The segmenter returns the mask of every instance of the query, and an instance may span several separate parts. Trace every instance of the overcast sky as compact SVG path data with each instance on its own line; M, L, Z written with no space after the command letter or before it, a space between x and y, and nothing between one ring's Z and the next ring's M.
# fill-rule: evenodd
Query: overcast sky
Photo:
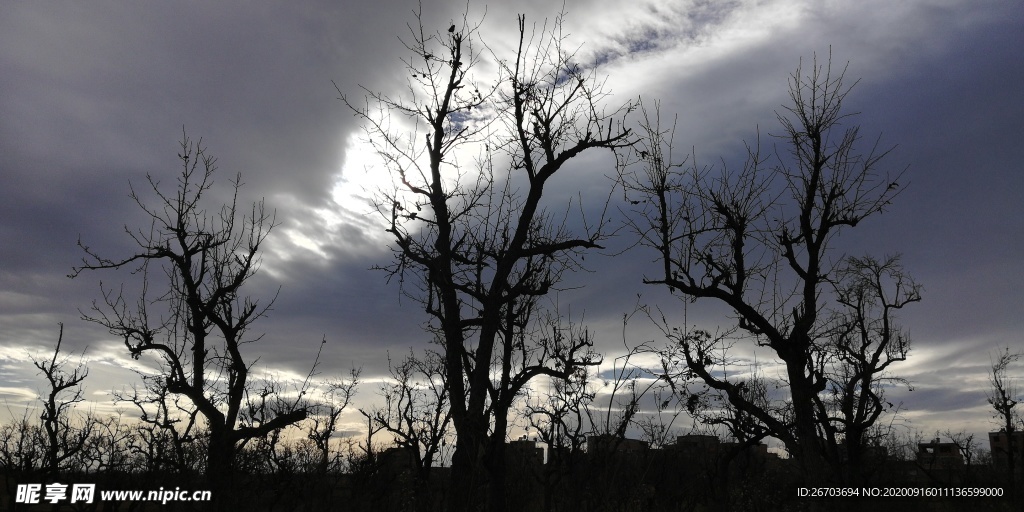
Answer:
M374 399L374 380L386 373L386 356L426 345L423 311L369 267L391 261L384 232L366 199L384 178L374 157L366 151L359 122L338 100L338 91L359 99L362 88L399 94L406 85L403 44L416 2L343 1L303 2L301 6L252 2L19 2L6 4L0 17L0 361L0 400L16 414L36 397L41 381L27 357L53 346L60 322L65 323L65 347L91 361L87 390L98 411L114 410L109 394L135 380L123 343L78 317L99 295L99 281L115 286L127 277L114 271L65 277L82 256L77 239L108 256L126 255L132 249L123 227L146 227L146 220L129 197L129 184L144 186L146 172L173 184L182 127L219 159L218 188L237 172L243 173L245 201L265 198L280 223L271 236L252 294L266 296L281 288L273 312L255 328L267 333L256 349L259 368L284 376L305 374L324 336L329 344L320 368L322 374L342 376L358 365L369 382L360 389L360 404ZM902 253L904 266L924 288L924 299L901 316L915 343L909 360L896 371L913 382L914 392L894 391L911 426L929 435L938 428L982 432L993 428L985 396L991 356L1003 346L1024 347L1024 200L1024 94L1024 12L1015 1L656 1L566 0L566 28L582 62L599 62L613 103L660 100L663 113L680 115L677 141L711 163L735 160L744 140L778 131L775 115L786 99L786 81L800 60L832 53L833 63L849 64L848 78L861 80L847 102L866 136L897 147L885 164L896 171L908 166L902 194L887 212L843 236L843 246L878 255ZM678 309L662 291L641 285L642 276L655 272L651 254L636 250L616 256L588 256L591 274L570 279L588 286L558 298L594 329L607 354L622 345L620 319L638 302ZM513 7L470 2L469 20L483 20L480 36L498 52L513 41L518 11L539 24L556 15L557 2L531 1ZM570 197L575 189L609 186L610 160L587 156L548 191ZM466 10L465 1L423 1L427 29L443 31ZM634 322L630 337L653 338L654 328Z

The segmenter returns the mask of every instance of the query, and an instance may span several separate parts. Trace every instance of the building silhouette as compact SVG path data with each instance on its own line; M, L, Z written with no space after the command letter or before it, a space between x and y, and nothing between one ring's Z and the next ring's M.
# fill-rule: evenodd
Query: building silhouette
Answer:
M939 438L935 438L932 442L918 444L917 459L918 464L928 468L949 468L964 465L964 461L963 456L958 446L954 443L949 442L943 443Z
M1019 431L1008 433L1004 431L992 432L988 434L993 467L1006 470L1009 466L1010 456L1012 452L1015 469L1015 471L1021 471L1022 462L1024 462L1024 431Z

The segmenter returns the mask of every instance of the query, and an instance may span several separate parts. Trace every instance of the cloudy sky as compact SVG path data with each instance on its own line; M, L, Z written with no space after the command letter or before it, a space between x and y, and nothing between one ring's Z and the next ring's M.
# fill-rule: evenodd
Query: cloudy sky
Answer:
M339 376L359 365L368 382L360 391L360 404L374 399L374 381L386 373L386 356L426 345L422 311L370 267L391 261L383 228L366 200L386 178L363 142L360 122L338 100L338 89L355 99L366 89L399 94L407 84L402 42L417 3L352 0L291 5L245 2L21 2L5 4L0 22L0 373L0 417L16 414L35 397L41 383L28 358L53 346L60 322L65 323L65 347L90 360L89 396L98 411L114 410L109 394L135 379L122 343L78 317L99 295L99 282L114 286L128 276L114 272L65 277L82 256L77 239L108 256L127 255L132 248L123 227L145 227L146 219L129 198L129 184L144 185L146 173L173 184L183 126L219 159L219 187L241 171L244 200L264 198L280 222L266 247L261 273L250 291L258 297L281 291L271 315L262 321L257 368L286 377L306 373L324 336L328 343L320 371ZM1024 12L1016 1L927 1L657 1L566 0L566 28L582 62L599 62L614 104L641 97L680 117L677 141L711 162L735 159L745 140L778 131L774 113L786 100L786 80L800 60L832 53L834 63L849 64L848 77L861 79L847 101L866 135L897 147L885 164L895 171L907 167L903 192L888 211L845 235L842 246L878 254L902 253L904 266L924 288L924 299L901 317L915 342L911 357L897 372L914 383L914 392L894 391L911 426L928 434L946 428L983 432L992 427L985 396L990 358L1001 346L1024 346L1024 273L1018 263L1024 248L1024 143L1024 58ZM640 284L645 273L653 273L652 255L636 249L619 255L588 257L591 274L569 278L588 286L559 297L592 327L609 355L622 345L621 319L637 302L678 308L663 292ZM557 15L551 2L531 1L512 6L471 2L468 19L484 21L479 35L499 53L513 41L517 12L538 24ZM570 197L583 186L609 186L610 161L588 156L548 192ZM443 31L466 10L465 1L423 1L425 27ZM654 337L655 329L636 320L629 335L635 341Z

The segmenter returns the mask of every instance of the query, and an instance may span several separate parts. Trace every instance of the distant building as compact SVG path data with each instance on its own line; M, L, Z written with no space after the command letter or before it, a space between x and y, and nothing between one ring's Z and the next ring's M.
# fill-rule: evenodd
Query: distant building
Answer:
M992 432L988 433L993 466L1000 468L1007 468L1009 464L1009 456L1012 451L1014 463L1016 471L1021 471L1024 464L1024 431L1013 432L1008 435L1004 430L997 432Z
M691 434L677 436L675 447L681 450L714 450L721 443L716 435L703 435Z
M668 448L681 454L686 457L708 458L722 456L733 457L737 456L765 461L769 456L766 444L760 443L752 445L746 445L736 442L721 442L717 436L711 435L701 435L692 434L678 436L675 445Z
M379 467L388 472L398 474L409 472L414 472L418 466L415 456L409 447L392 446L376 454L376 461Z
M883 463L888 460L888 449L884 446L865 444L861 444L860 449L861 462L866 462ZM840 462L846 462L849 457L849 450L844 439L838 446L838 454Z
M624 454L641 454L647 452L649 448L649 443L645 441L630 439L624 439L606 435L599 436L591 436L587 438L587 453L592 455L597 454L609 454L613 453Z
M506 461L510 464L514 464L526 467L542 466L544 463L544 451L542 447L538 446L536 442L525 437L508 443L506 447Z
M964 465L964 460L962 455L956 444L940 442L939 437L928 443L918 443L917 463L925 468L947 468Z

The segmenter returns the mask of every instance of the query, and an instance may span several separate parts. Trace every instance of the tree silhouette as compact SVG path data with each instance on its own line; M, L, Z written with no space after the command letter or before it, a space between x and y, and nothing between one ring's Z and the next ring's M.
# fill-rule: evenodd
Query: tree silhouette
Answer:
M83 318L105 327L122 339L134 359L150 353L161 360L162 385L169 394L184 396L195 406L210 432L206 472L215 490L232 481L233 461L238 445L305 419L308 412L295 401L285 401L278 393L259 394L250 380L250 362L243 354L243 345L260 339L249 334L251 324L266 314L274 299L264 302L244 295L243 286L258 272L261 246L274 226L274 213L266 211L262 201L253 204L248 215L239 210L237 203L241 176L237 175L231 184L234 189L231 202L220 207L218 214L210 215L202 201L212 186L217 161L206 152L201 140L194 143L183 133L178 156L182 165L175 192L165 193L151 174L146 178L158 201L152 207L132 188L131 197L152 221L148 229L124 228L139 250L124 259L107 259L79 241L86 255L69 276L74 278L86 270L129 269L142 276L142 291L132 304L122 293L102 287L103 303L93 302L93 315L83 313ZM153 275L165 276L168 281L159 285ZM246 414L253 407L262 414ZM249 403L255 397L260 403Z
M584 251L597 248L606 234L603 219L587 224L582 207L569 199L548 212L541 200L567 162L588 150L624 148L632 144L631 134L620 124L627 107L607 113L601 106L602 86L564 50L560 16L551 30L532 32L521 16L516 49L509 58L492 54L499 75L492 80L475 81L471 71L482 71L476 26L430 34L420 25L411 28L408 95L404 99L369 91L365 105L355 105L342 95L347 106L365 122L368 137L397 183L394 190L382 190L377 206L394 241L395 262L386 269L403 283L403 291L422 303L430 318L429 327L441 344L457 444L453 459L453 483L467 492L456 495L453 509L475 507L483 501L477 491L485 476L491 510L504 510L504 453L509 411L526 384L539 375L566 380L579 366L593 363L589 338L568 338L563 330L545 337L535 325L543 296L553 291L565 272L578 268ZM581 234L571 227L569 215L577 207L580 211Z
M86 418L83 425L75 425L71 413L75 405L85 400L81 384L88 375L88 368L81 362L68 372L66 368L69 359L61 354L64 326L60 324L58 339L51 358L47 360L33 360L33 364L48 381L46 396L42 398L43 411L40 417L44 435L43 473L48 478L56 477L63 463L79 454L83 449L95 425L92 418Z
M684 367L744 415L756 420L757 429L781 440L791 455L801 461L808 476L821 478L830 463L839 464L835 437L821 432L837 428L821 395L833 384L848 390L855 407L879 405L872 394L879 372L905 356L906 340L889 317L897 308L919 299L916 288L891 261L847 260L834 249L837 236L883 210L898 193L897 175L880 173L880 162L890 151L879 151L876 144L865 153L859 152L861 133L842 106L851 88L844 84L845 69L835 73L830 62L819 66L816 59L806 76L799 66L789 82L790 104L776 115L784 131L779 137L785 149L774 152L779 164L770 168L758 145L749 148L743 168L714 171L673 155L673 128L662 127L658 116L645 115L646 140L636 148L644 170L624 177L635 215L630 222L639 234L641 244L653 248L660 258L657 273L643 282L665 286L685 300L709 300L731 308L736 323L719 334L665 326L666 333L680 346ZM750 393L744 381L721 371L729 365L728 347L742 339L771 351L782 364L789 395L785 403L767 404ZM879 287L860 284L873 273L904 283L897 296L881 295ZM849 416L847 433L854 436L877 418L874 412ZM830 365L838 356L852 373L835 381ZM856 317L858 302L878 306L860 311L866 314L881 311L881 318ZM850 322L837 319L852 311ZM846 278L855 289L843 288Z
M871 428L884 412L895 407L885 398L884 387L899 383L908 384L905 380L889 375L887 371L891 365L905 360L910 350L910 336L896 325L896 313L907 305L921 300L920 287L904 273L898 257L890 257L883 261L868 257L849 257L836 273L838 281L835 285L836 299L841 308L835 317L835 328L829 335L831 343L826 348L835 359L827 376L829 382L825 401L817 406L826 415L821 422L828 445L839 447L839 452L832 456L841 462L848 479L858 478L862 468L864 451Z
M1014 443L1015 433L1020 432L1022 427L1020 413L1016 408L1019 402L1019 390L1008 372L1011 366L1022 358L1022 354L1018 352L1011 352L1008 346L996 359L991 366L988 402L993 408L1000 427L1000 432L1004 432L1006 436L1006 447L1003 453L994 455L1005 456L1007 478L1012 490L1016 489L1014 482L1018 471L1017 467L1021 461L1017 458L1022 452L1022 447Z
M389 362L392 381L381 385L380 394L384 401L383 406L361 411L363 415L394 437L396 446L407 450L417 469L422 483L427 481L431 467L444 456L442 450L449 440L450 432L451 412L449 400L449 388L447 384L441 354L429 350L419 357L412 352L397 363Z

